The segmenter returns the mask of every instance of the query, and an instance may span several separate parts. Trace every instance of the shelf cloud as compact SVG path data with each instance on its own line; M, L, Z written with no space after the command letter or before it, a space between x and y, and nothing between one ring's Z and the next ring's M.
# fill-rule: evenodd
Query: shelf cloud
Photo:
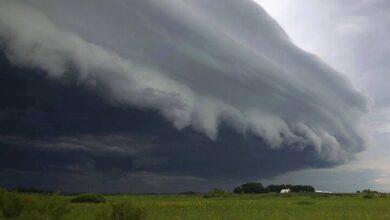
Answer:
M195 1L164 0L110 1L99 0L92 2L84 0L72 1L55 0L23 1L1 0L0 5L0 44L8 61L15 67L22 68L32 76L38 71L45 75L41 83L67 87L58 93L58 97L74 100L76 112L91 108L95 111L88 116L85 122L99 124L98 128L74 120L73 129L56 128L57 132L51 130L47 124L41 125L38 137L28 140L20 130L2 135L0 140L8 145L45 149L74 149L80 146L77 151L106 165L111 163L101 152L106 149L119 155L118 165L122 170L172 175L230 178L244 178L273 175L293 169L328 166L346 162L367 146L365 122L369 106L367 98L358 92L344 76L312 54L307 53L294 45L279 25L257 4L249 0ZM110 123L118 118L124 119L138 116L144 119L134 124ZM83 103L83 96L86 100L92 97L100 101L93 104ZM57 105L69 108L73 101L65 101ZM68 94L81 92L89 95L76 97ZM95 122L102 117L107 117L106 122ZM71 113L64 111L61 121ZM35 106L43 114L52 114ZM69 167L70 160L61 165ZM272 170L272 163L279 163ZM249 173L248 167L254 167Z

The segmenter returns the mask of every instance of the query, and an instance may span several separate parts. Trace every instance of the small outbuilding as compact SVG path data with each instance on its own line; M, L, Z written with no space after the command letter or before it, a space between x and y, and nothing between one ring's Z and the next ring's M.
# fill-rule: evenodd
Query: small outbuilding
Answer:
M324 191L318 190L314 192L319 193L324 193L329 194L333 192L328 191Z
M286 189L282 189L280 192L280 193L285 194L285 193L289 193L292 191L288 188Z

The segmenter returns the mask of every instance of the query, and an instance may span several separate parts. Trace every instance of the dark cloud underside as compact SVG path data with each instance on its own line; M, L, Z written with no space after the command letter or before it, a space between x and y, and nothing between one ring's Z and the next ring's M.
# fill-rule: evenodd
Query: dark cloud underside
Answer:
M0 40L2 47L0 63L0 173L1 184L9 186L30 184L46 187L52 182L52 187L75 190L84 188L71 185L78 181L92 183L97 180L109 183L105 189L99 181L95 186L106 191L124 190L129 182L138 190L166 190L195 179L204 188L207 182L219 184L273 176L289 171L306 168L330 167L350 160L366 146L363 124L367 107L367 100L353 88L347 80L316 57L301 50L291 43L284 31L261 8L251 1L177 1L173 0L153 1L97 1L91 5L89 1L5 1L0 1ZM28 175L34 180L23 182L17 176ZM64 176L68 177L67 185L59 184ZM117 185L116 189L109 189L110 182ZM133 177L140 181L129 181Z
M41 72L12 67L2 55L1 64L1 81L2 117L0 121L0 165L3 175L1 183L8 186L17 185L27 186L32 183L21 177L31 175L28 179L34 180L34 173L38 176L33 185L40 187L49 187L48 180L53 182L52 188L56 188L55 179L78 174L83 178L82 174L93 172L104 174L116 169L119 173L117 177L121 178L132 172L147 172L170 176L194 176L203 178L233 180L267 177L280 173L310 166L320 167L332 165L319 161L309 150L291 149L271 149L259 138L252 135L244 137L223 125L217 141L213 141L201 134L190 129L179 131L156 112L107 104L104 100L85 89L74 84L71 79L65 83L54 82L46 78ZM20 178L6 178L10 171L19 172ZM47 174L51 179L44 179ZM138 183L137 188L144 183Z

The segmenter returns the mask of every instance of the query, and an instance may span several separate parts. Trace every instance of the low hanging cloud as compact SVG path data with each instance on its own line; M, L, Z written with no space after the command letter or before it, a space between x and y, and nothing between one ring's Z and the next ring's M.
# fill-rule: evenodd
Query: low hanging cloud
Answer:
M55 82L71 78L80 85L99 95L112 105L156 110L180 132L190 128L208 137L210 145L221 140L221 127L232 129L242 137L241 141L254 143L253 136L270 149L276 149L314 152L310 160L319 160L325 163L338 163L347 161L367 146L367 139L364 124L368 106L367 99L353 88L346 78L314 56L293 45L284 31L260 6L250 0L231 0L217 1L199 0L189 1L169 0L109 1L99 0L92 2L84 0L73 1L57 0L22 1L0 0L0 41L7 57L13 65L42 70ZM175 156L160 152L165 158ZM176 145L185 145L184 141L178 140ZM193 156L202 157L200 153ZM156 168L153 172L161 172ZM262 155L258 160L265 159Z

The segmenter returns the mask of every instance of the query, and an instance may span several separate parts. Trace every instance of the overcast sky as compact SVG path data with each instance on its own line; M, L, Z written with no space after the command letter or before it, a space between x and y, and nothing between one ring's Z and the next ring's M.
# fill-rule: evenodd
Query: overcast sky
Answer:
M263 6L270 15L284 28L295 44L304 49L319 56L325 61L337 69L343 74L348 76L355 86L372 100L372 105L370 113L370 125L372 133L372 139L369 149L358 155L359 160L336 169L322 170L318 173L327 177L322 179L332 179L331 181L323 180L322 187L327 187L331 190L348 189L348 184L364 181L365 186L390 191L390 167L388 163L390 159L390 152L388 147L390 130L389 123L390 92L388 88L390 81L390 65L388 61L390 57L390 41L389 37L390 23L389 15L390 3L384 0L376 0L372 1L362 0L354 1L344 0L338 1L304 0L297 2L285 0L257 0L256 2ZM311 171L299 173L293 175L302 175L310 179L315 171ZM280 176L282 182L286 178L292 178L287 176Z
M199 0L194 1L168 0L104 1L26 0L22 1L0 0L1 95L0 142L0 182L6 187L29 186L69 191L142 192L173 192L189 190L203 191L216 186L228 189L241 182L260 180L266 183L284 183L311 184L324 190L337 191L349 191L368 187L386 189L390 172L385 163L390 101L386 89L389 49L386 36L388 28L386 1L304 1L299 5L286 1L221 0L217 1Z

